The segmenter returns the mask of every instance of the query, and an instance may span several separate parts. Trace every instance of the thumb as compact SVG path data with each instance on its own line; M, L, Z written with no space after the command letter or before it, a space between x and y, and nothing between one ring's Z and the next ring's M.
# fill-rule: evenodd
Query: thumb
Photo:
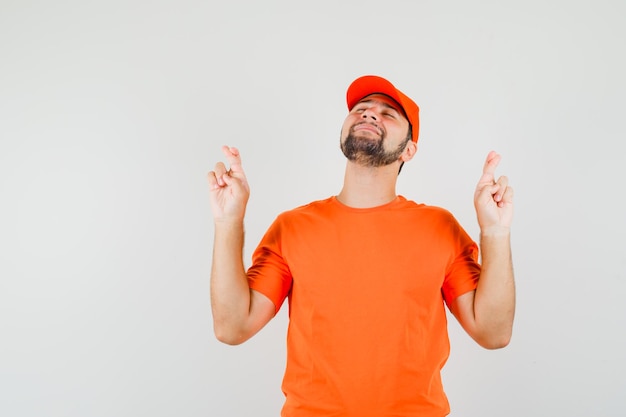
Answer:
M493 184L485 185L477 190L476 196L476 200L482 202L486 201L493 200L493 197L497 192L500 188L500 184Z
M232 171L227 171L222 177L222 178L227 187L229 187L232 189L237 192L240 191L245 188L242 182L242 180L232 175Z

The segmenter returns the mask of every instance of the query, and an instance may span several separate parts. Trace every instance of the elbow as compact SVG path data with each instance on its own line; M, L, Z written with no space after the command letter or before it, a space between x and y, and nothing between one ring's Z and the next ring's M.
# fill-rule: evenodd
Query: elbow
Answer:
M485 343L481 343L481 346L486 349L490 350L494 350L501 349L507 347L510 341L508 340L498 340L494 341L490 341Z
M243 332L237 330L232 328L214 323L214 334L217 340L225 344L233 346L239 345L246 341L248 338L244 336Z
M487 337L480 338L477 342L484 348L490 350L495 350L504 348L508 346L511 340L511 332L503 334L497 335L491 335Z
M252 337L254 333L250 331L250 329L243 324L239 324L231 322L219 321L213 320L213 333L216 339L227 345L236 346L241 344Z
M215 335L216 339L222 343L233 346L239 345L245 341L241 338L235 337L222 333L215 332Z
M512 317L507 317L499 320L490 320L477 322L472 332L475 341L482 347L489 350L495 350L507 347L510 343L513 331L513 321Z

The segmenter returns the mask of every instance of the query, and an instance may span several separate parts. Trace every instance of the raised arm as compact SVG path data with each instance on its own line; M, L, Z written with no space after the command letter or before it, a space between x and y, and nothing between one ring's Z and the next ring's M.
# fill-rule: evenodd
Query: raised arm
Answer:
M225 146L221 148L229 165L228 171L223 162L218 162L214 170L208 173L211 209L213 213L215 230L211 276L211 303L215 336L221 341L228 344L239 344L247 340L262 328L273 316L275 312L274 304L265 296L258 292L250 289L243 261L244 229L244 216L250 192L246 177L242 167L239 152L236 148Z
M513 189L508 186L508 177L502 176L495 181L495 170L502 157L492 150L488 155L483 169L483 173L477 185L474 198L474 203L480 228L480 245L482 260L482 269L476 290L462 295L452 302L450 307L452 312L469 335L483 347L493 349L507 346L511 338L515 307L515 290L510 241L510 229L513 213Z

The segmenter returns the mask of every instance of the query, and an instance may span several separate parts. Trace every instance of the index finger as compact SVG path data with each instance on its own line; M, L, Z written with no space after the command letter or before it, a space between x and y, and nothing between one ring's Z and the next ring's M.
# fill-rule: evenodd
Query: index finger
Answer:
M230 170L234 172L243 172L241 161L241 157L238 149L237 148L224 145L222 147L222 151L226 157L227 161L228 161Z
M479 184L484 184L486 183L493 184L495 176L495 170L501 159L501 157L498 153L494 151L490 151L486 159L485 163L483 167L483 173L479 181Z

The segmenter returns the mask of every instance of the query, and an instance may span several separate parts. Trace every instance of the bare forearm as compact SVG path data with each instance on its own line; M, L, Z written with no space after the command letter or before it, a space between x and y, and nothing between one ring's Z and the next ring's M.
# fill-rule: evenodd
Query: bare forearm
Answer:
M223 341L233 340L233 334L239 334L246 323L250 309L250 291L243 263L244 226L243 222L227 223L216 222L211 275L211 301L215 333L218 338Z
M214 170L208 173L211 207L214 218L215 232L211 278L211 301L215 335L220 341L230 344L242 343L263 327L275 315L275 306L268 297L250 289L243 261L244 230L243 221L250 192L241 162L239 151L233 147L223 146L222 150L230 165L228 170L223 162L217 162Z
M476 325L479 329L485 344L491 347L502 347L507 345L511 337L515 308L515 289L510 242L510 235L508 231L492 234L481 234L482 270L474 300L474 310Z

